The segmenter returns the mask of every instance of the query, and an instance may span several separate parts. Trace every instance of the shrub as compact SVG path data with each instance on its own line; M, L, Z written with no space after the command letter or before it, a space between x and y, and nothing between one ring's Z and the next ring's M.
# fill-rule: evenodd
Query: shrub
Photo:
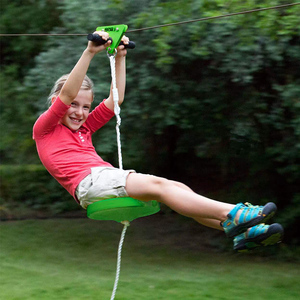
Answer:
M0 165L0 178L1 182L0 189L0 198L2 210L10 210L16 207L22 207L34 210L40 210L49 211L53 213L57 213L71 210L75 210L78 206L70 194L61 186L58 183L48 172L42 165Z

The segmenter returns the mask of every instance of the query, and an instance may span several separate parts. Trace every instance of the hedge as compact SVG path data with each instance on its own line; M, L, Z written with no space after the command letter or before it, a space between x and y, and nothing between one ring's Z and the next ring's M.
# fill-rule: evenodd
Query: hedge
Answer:
M10 210L15 207L23 207L35 210L44 210L56 213L78 209L79 205L75 202L73 198L48 172L42 165L0 165L0 204L2 210Z

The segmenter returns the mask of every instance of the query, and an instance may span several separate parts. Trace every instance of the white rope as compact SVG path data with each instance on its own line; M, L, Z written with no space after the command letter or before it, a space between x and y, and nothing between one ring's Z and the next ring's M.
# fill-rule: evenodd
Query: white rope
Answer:
M119 128L121 124L120 109L118 102L119 102L119 98L117 86L116 82L116 78L115 57L116 53L115 51L115 55L108 55L110 62L112 81L112 89L114 105L114 112L116 116L116 126L117 140L118 150L119 168L123 170L122 158L121 145L120 130ZM113 291L111 296L111 300L114 300L119 280L121 265L121 256L123 244L127 228L130 224L129 221L123 221L124 227L121 236L119 244L118 251L117 265L115 281Z
M119 278L121 266L121 256L123 244L127 228L130 224L129 221L123 221L122 224L124 224L124 225L120 240L118 250L117 267L115 281L113 291L110 300L114 300L117 289Z
M118 150L119 168L123 170L122 156L121 147L120 128L119 128L121 124L120 110L119 103L118 105L119 99L118 90L116 84L116 76L115 59L115 55L108 55L110 62L112 81L112 89L114 105L114 112L116 116L116 126L117 140Z

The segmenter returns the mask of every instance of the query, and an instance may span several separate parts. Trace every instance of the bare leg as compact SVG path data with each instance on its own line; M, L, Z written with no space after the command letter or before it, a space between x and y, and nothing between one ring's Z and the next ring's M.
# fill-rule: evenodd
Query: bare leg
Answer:
M131 173L127 179L126 186L126 190L129 196L144 201L157 200L157 201L165 204L175 211L185 216L190 217L201 223L214 228L223 229L216 223L219 223L227 218L227 214L234 208L234 205L222 202L220 202L204 197L195 193L189 188L183 184L162 178L154 176L135 173Z
M201 224L206 226L212 228L219 230L224 231L222 226L221 225L219 220L203 218L197 217L198 218L194 218L194 220ZM193 192L193 190L189 187L182 183L174 181L171 182L173 183L179 187L188 191Z
M219 220L203 218L194 218L194 220L201 224L206 226L212 228L219 230L224 231L223 227L221 225Z

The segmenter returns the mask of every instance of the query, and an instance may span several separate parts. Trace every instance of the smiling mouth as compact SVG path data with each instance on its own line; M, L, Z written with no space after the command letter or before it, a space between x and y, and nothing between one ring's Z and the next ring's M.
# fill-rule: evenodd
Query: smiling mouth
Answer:
M70 117L71 121L77 124L79 124L81 121L81 119L77 119L73 118Z

